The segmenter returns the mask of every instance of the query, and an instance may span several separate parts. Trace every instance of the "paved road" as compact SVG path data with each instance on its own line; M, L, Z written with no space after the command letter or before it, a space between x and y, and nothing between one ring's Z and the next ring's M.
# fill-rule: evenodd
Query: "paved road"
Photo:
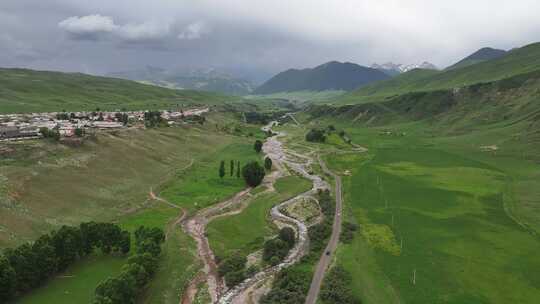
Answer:
M324 172L334 177L335 181L336 207L333 226L332 234L325 250L321 256L314 274L308 294L306 299L305 304L316 304L317 299L326 270L331 262L336 249L339 242L339 238L341 233L341 223L342 201L341 178L329 170L324 162L319 157L319 161ZM326 252L330 252L329 256Z

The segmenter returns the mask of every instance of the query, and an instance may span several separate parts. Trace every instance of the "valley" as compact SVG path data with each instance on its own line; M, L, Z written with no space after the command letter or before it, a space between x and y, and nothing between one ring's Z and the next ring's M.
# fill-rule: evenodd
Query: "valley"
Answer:
M540 103L540 43L531 43L507 50L484 47L440 69L428 62L411 65L389 63L368 67L348 62L331 61L311 68L288 68L255 88L248 82L213 70L131 69L110 75L139 81L79 74L11 68L0 68L0 303L187 304L215 303L288 304L380 304L421 303L476 304L537 303L540 296ZM126 28L111 21L108 39L126 34ZM176 39L186 42L197 35L178 32ZM196 90L204 79L206 92ZM87 20L101 20L107 17L96 15Z

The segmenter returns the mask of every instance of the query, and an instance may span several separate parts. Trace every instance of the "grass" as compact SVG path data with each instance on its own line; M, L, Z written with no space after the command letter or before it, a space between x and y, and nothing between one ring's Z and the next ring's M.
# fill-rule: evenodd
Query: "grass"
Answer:
M351 272L354 278L352 288L364 303L391 303L408 302L431 303L535 303L540 295L540 279L529 269L539 269L540 263L533 254L540 249L540 239L529 231L536 226L539 213L529 209L538 198L536 191L517 188L517 181L526 182L529 186L538 184L538 180L531 179L531 169L526 169L527 160L483 152L469 144L472 136L477 136L477 140L489 140L484 131L460 136L432 138L425 136L426 126L421 123L384 126L406 132L407 136L379 136L380 128L352 128L342 125L356 142L366 146L371 150L366 154L349 154L327 157L328 164L337 172L350 171L353 175L343 177L347 219L361 224L352 244L342 244L338 251L338 262ZM520 222L527 223L525 227L514 220L507 212L509 203ZM523 195L529 196L529 205L523 205ZM416 284L411 283L416 272ZM528 212L528 217L518 216Z
M180 172L171 182L166 184L161 194L164 198L175 204L191 211L209 206L231 196L246 187L243 178L236 178L236 162L241 161L241 167L250 161L260 161L260 155L254 151L252 143L238 143L233 145L229 145L197 163L194 168L186 172ZM225 161L226 174L223 179L219 177L218 172L221 160ZM232 177L230 174L230 160L235 160L235 170Z
M506 55L500 58L483 62L460 68L441 71L412 71L388 80L378 82L361 88L349 94L344 95L343 98L337 98L337 103L361 103L379 101L384 101L386 98L401 94L418 91L428 91L444 89L451 89L479 83L495 81L514 76L540 70L540 43L535 43L518 49L514 49Z
M108 255L94 255L77 262L66 270L66 272L58 276L42 287L35 290L18 300L17 303L25 304L56 303L60 304L83 303L91 303L94 297L94 288L103 280L120 272L120 270L125 261L123 257L116 257Z
M140 225L165 228L169 233L157 273L141 301L145 303L178 303L183 289L200 266L196 261L195 244L179 227L171 227L170 223L179 216L180 211L161 202L148 200L148 193L151 187L160 195L166 197L161 191L177 195L174 189L188 189L199 194L201 205L195 206L194 202L187 199L188 193L183 193L185 200L172 200L190 211L215 201L216 197L227 197L244 187L243 180L227 177L222 183L217 176L220 156L242 160L259 158L252 148L252 138L232 136L225 132L217 132L213 126L224 122L221 115L209 115L207 125L149 130L128 130L99 135L97 139L88 141L81 147L73 148L46 141L32 141L7 145L15 151L0 160L0 213L2 217L0 235L0 247L13 246L32 239L63 224L76 225L83 221L93 220L118 222L124 230L134 231ZM109 272L96 271L95 283L79 273L90 272L94 264L100 270L101 260L84 260L74 266L75 280L54 279L38 292L45 295L39 302L56 301L51 295L58 290L71 290L71 285L81 286L70 299L92 295L99 281L115 273L120 267L109 267Z
M231 100L231 97L211 93L186 90L173 90L115 78L99 77L76 73L66 73L42 71L36 71L24 69L0 69L0 113L48 112L53 111L94 111L98 106L101 110L132 109L160 109L174 107L189 104L220 104Z
M247 147L249 139L226 135L202 128L169 128L154 130L131 130L98 136L97 141L87 141L82 147L73 148L44 141L35 141L8 145L16 151L0 161L1 173L4 177L5 190L0 193L2 225L0 233L0 246L12 246L34 238L42 233L58 227L63 224L75 225L83 221L94 220L110 221L126 216L143 207L151 187L156 190L172 177L186 174L181 170L193 162L193 168L204 168L208 171L193 171L193 177L200 181L210 170L213 176L217 176L217 168L214 163L202 165L227 146L232 146L229 157L238 151L236 147ZM229 191L241 188L241 182L235 181ZM194 191L206 191L206 188L196 188L196 183L192 183ZM186 175L184 179L191 179Z
M252 200L246 208L239 214L227 217L218 218L209 223L207 227L208 238L211 246L216 256L223 258L227 257L234 253L239 253L245 256L261 248L266 237L275 234L275 229L269 220L270 209L279 203L310 189L311 185L309 181L295 176L290 176L279 179L275 184L276 192L272 193L265 193L261 194Z

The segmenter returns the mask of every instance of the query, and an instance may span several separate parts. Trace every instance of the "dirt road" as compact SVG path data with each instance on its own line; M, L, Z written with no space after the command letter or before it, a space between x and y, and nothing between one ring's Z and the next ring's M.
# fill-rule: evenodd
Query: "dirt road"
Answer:
M321 256L314 274L305 303L308 304L315 304L318 296L325 273L331 262L338 244L341 232L342 208L341 178L328 169L325 163L319 158L319 162L323 171L327 174L331 175L335 180L335 185L336 207L333 226L332 234L325 250Z

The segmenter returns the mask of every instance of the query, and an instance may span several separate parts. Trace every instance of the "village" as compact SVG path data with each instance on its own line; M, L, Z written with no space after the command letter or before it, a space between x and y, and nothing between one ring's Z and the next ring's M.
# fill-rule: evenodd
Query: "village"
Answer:
M110 130L119 129L130 127L145 127L149 119L156 119L165 124L170 125L186 123L184 119L189 118L201 117L205 113L209 111L209 107L171 111L167 110L151 111L147 110L141 111L99 111L99 108L94 111L72 112L57 112L35 113L11 114L0 114L0 141L12 141L43 138L55 133L59 137L67 138L76 136L80 136L88 131Z

